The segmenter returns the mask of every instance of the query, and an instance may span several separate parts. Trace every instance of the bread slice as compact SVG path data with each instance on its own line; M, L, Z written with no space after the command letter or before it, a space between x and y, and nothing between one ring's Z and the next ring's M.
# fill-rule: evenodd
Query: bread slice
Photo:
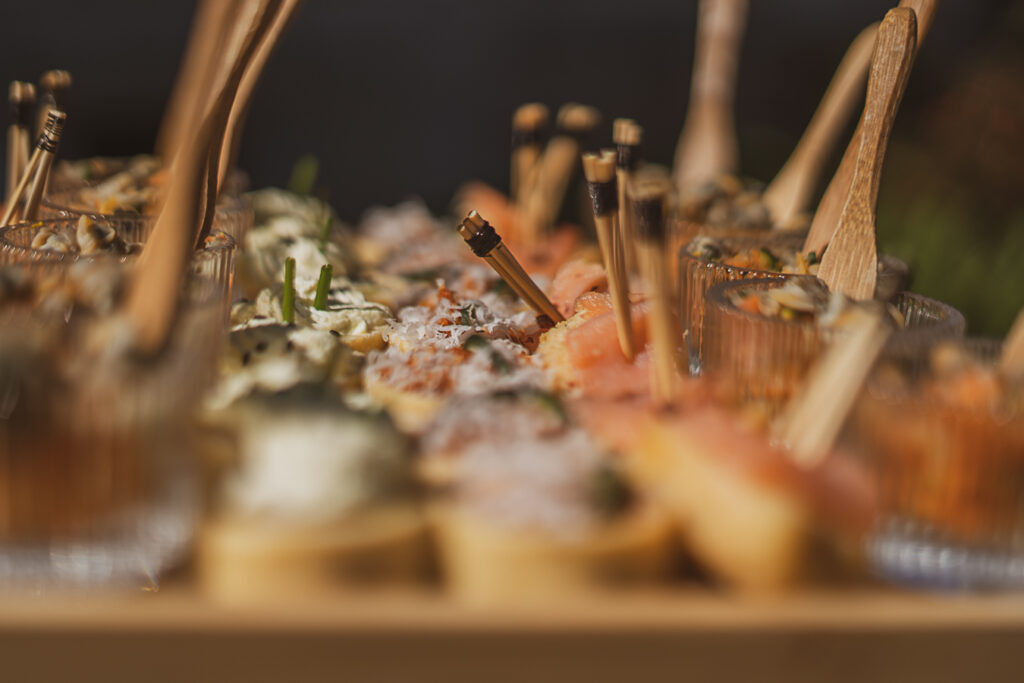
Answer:
M309 524L251 516L222 515L208 521L200 532L197 555L198 578L203 591L216 600L227 602L273 601L317 596L325 591L360 588L372 583L412 583L422 580L430 569L427 527L422 509L411 503L395 503L357 512L343 519L325 523Z
M456 503L439 503L429 511L438 544L442 568L450 589L456 598L473 603L541 602L574 596L583 596L613 587L648 585L663 579L673 568L672 526L667 515L652 507L640 507L595 532L578 539L561 539L542 533L507 529L487 522Z

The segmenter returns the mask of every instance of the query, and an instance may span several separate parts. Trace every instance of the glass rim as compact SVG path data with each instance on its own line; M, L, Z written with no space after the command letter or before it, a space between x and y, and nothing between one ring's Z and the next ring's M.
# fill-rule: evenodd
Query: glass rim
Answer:
M718 283L709 288L705 295L707 305L721 306L731 315L737 315L749 320L763 324L775 325L783 328L804 329L828 329L819 327L814 321L789 321L776 317L761 315L740 309L729 299L728 294L732 291L746 287L765 290L784 286L787 278L769 277L734 280ZM911 328L903 328L894 333L899 335L912 334L921 331L931 331L938 327L947 326L954 328L967 323L961 312L952 306L938 300L914 292L904 291L897 293L896 297L904 297L942 313L942 318L937 324ZM804 278L817 278L812 275L790 275L793 279Z
M69 264L98 257L108 257L112 255L106 252L86 255L79 252L60 252L20 245L10 241L9 236L16 231L34 231L50 226L67 226L76 222L83 215L98 223L109 225L124 221L136 222L140 224L155 224L156 217L137 215L127 216L119 215L115 216L81 214L77 216L68 216L26 221L0 227L0 248L15 255L17 263L45 262L51 264L61 263L65 262ZM194 250L193 259L200 260L220 258L223 253L235 251L238 243L232 236L221 230L215 230L210 233L203 248ZM126 262L131 255L123 254L121 260Z

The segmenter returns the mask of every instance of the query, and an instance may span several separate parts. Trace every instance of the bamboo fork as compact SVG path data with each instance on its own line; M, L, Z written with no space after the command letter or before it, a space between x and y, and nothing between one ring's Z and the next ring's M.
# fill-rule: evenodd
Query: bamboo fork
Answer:
M530 193L525 212L525 235L527 246L536 246L541 233L551 228L556 220L579 156L584 138L590 134L599 122L600 116L596 109L579 104L566 104L559 110L557 120L557 131L548 144L538 164L536 181Z
M676 151L673 170L676 186L681 193L713 180L722 174L735 172L738 164L738 151L733 112L735 84L740 50L747 14L747 0L701 0L699 8L694 68L687 116Z
M31 146L30 127L32 123L32 115L36 99L35 88L30 82L12 81L9 90L9 103L11 108L12 118L7 137L7 183L4 202L10 203L18 183L28 164Z
M855 309L850 331L836 341L811 371L801 392L789 402L773 427L774 437L788 449L794 461L802 467L811 468L821 462L831 449L871 369L891 332L877 312Z
M820 255L834 235L852 183L853 174L863 132L863 117L859 122L836 171L820 201L803 246L804 253L815 252ZM916 45L919 50L927 34L937 8L938 0L903 0L898 7L913 9L917 23L917 32Z
M616 237L619 233L619 190L617 186L616 167L617 153L612 150L603 150L601 154L587 153L582 156L583 167L592 203L598 239L608 279L619 344L625 358L631 362L635 355L628 284L628 276L621 241Z
M245 121L251 104L253 93L269 58L284 32L296 14L302 0L282 0L279 8L274 17L271 25L262 39L250 64L246 69L238 90L238 94L232 107L223 137L222 150L218 171L218 188L222 187L229 171L235 164L240 146Z
M525 302L540 315L549 318L552 323L562 322L564 318L553 304L522 267L491 225L474 210L457 226L459 233L477 256L485 260L520 297Z
M825 162L839 135L863 93L878 26L877 21L859 33L844 55L838 68L808 126L788 160L766 189L762 198L771 215L774 226L783 228L792 225L807 208Z
M834 292L838 291L854 299L872 299L877 279L876 206L882 168L891 131L912 67L916 44L916 21L914 11L908 8L896 8L887 13L880 26L873 55L863 116L861 144L847 201L840 216L836 233L820 264L818 275Z
M66 118L64 112L51 108L43 132L40 136L35 149L26 166L25 170L5 208L3 216L0 220L0 226L9 226L19 213L21 204L27 189L31 188L30 195L23 214L34 218L39 204L53 158L59 144ZM45 165L45 170L39 175Z
M634 120L621 118L613 122L613 141L616 145L617 153L616 177L618 188L619 216L617 237L620 244L627 273L636 270L636 256L634 252L633 235L634 235L632 213L630 209L627 189L632 180L640 159L639 148L642 141L643 129Z
M657 405L671 405L675 399L678 375L677 368L678 347L681 337L670 290L666 249L665 203L670 185L669 178L651 175L636 181L630 186L629 191L636 227L638 256L651 306L649 319L652 343L652 398Z
M549 121L549 109L541 103L528 103L519 107L513 117L511 169L510 178L510 198L519 208L524 208L534 185L543 142L542 134Z

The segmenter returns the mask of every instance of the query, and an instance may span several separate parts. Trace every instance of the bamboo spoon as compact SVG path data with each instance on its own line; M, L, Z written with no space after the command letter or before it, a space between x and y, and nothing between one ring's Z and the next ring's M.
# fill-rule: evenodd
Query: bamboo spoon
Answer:
M863 116L858 124L835 173L820 201L803 246L804 253L815 252L820 255L834 235L852 183L853 174L863 132ZM898 7L912 9L915 13L917 24L917 48L919 49L933 20L939 0L903 0Z
M209 93L213 92L215 72L210 65L219 63L220 58L223 27L229 14L235 12L236 0L200 0L190 31L187 45L171 96L160 126L155 145L156 155L169 164L173 158L173 152L180 147L180 138L195 120L195 100L199 93Z
M635 219L638 255L647 293L651 301L650 324L652 344L652 396L655 404L663 406L672 404L675 399L677 382L677 351L681 337L677 320L673 308L666 257L666 245L665 202L671 184L666 176L648 176L633 183L628 189Z
M855 309L850 330L836 341L811 371L801 393L791 399L773 427L774 437L786 447L794 461L802 467L811 468L821 462L831 449L871 369L891 332L877 312Z
M459 233L477 256L484 259L520 297L525 302L540 315L549 318L552 324L561 322L565 319L522 267L491 225L474 210L457 226Z
M840 292L856 300L871 299L874 295L877 276L877 249L875 232L877 196L889 137L912 67L916 41L916 21L914 11L908 8L896 8L887 13L880 26L873 55L863 116L861 144L847 201L840 216L835 235L821 262L818 275L833 292Z
M29 159L31 146L30 127L32 123L32 115L36 100L35 87L29 82L12 81L9 90L9 102L12 114L12 121L8 129L7 142L7 182L5 200L9 204L19 181L23 175Z
M196 238L196 248L200 246L212 227L219 190L218 176L225 132L233 105L243 77L262 42L270 30L282 6L282 0L244 0L238 12L229 17L228 24L232 37L217 79L219 96L211 101L204 112L210 119L213 137L208 151L203 220Z
M999 362L999 370L1002 375L1014 381L1024 379L1024 309L1018 315L1004 343Z
M694 68L687 116L676 151L673 170L676 187L682 192L712 181L721 174L735 172L738 164L738 147L733 114L733 104L737 69L748 5L747 0L701 0L699 8Z
M40 79L39 90L39 105L36 123L36 136L41 135L47 123L49 111L55 109L67 112L67 96L72 84L71 74L63 70L51 70L43 74Z
M878 26L876 21L859 33L845 53L841 62L808 126L788 160L763 193L762 200L771 215L774 227L791 226L807 208L825 162L839 135L852 113L864 89Z
M557 119L557 131L548 144L538 164L537 178L527 203L525 219L525 241L530 248L537 244L540 234L551 228L556 220L571 178L579 159L583 139L590 134L599 122L600 116L596 109L578 104L567 104L560 108Z
M616 174L616 151L604 149L601 154L587 153L582 156L583 167L592 203L598 239L608 279L619 344L625 358L631 362L635 356L628 285L628 277L621 242L615 237L619 232L619 193Z
M537 164L541 154L543 129L548 125L550 115L547 107L540 103L530 103L520 106L516 111L513 118L511 172L510 177L510 199L521 208L525 206L536 178Z
M21 203L30 182L34 181L44 158L48 158L47 171L59 143L65 122L67 116L62 111L51 109L48 116L43 132L40 136L35 149L26 166L25 170L5 208L5 212L0 220L0 226L10 225L19 211ZM36 211L43 189L38 187L39 196L35 200ZM35 192L37 186L33 182L32 188ZM45 183L45 174L42 182Z
M218 188L222 187L229 171L235 164L240 146L244 125L251 103L254 91L269 58L284 32L296 14L302 0L282 0L280 7L243 76L235 102L232 107L223 138L222 147L227 153L221 153L218 171Z
M627 274L636 270L636 256L634 252L633 237L634 233L632 215L629 205L627 189L632 180L640 159L639 148L642 141L643 129L634 120L621 118L613 122L613 141L616 145L617 153L616 177L618 188L619 217L617 238L620 244Z

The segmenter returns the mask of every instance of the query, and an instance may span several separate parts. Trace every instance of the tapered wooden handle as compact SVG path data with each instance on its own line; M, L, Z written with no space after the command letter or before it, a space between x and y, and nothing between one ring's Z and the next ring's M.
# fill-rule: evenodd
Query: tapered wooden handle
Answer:
M811 121L790 157L763 194L763 201L770 212L775 226L785 227L806 210L826 160L863 93L878 28L877 22L862 30L848 48Z
M854 168L859 151L862 131L862 122L859 122L843 155L842 159L819 204L803 247L805 253L813 251L820 254L833 237L852 182ZM917 48L919 49L925 38L933 19L938 4L938 0L903 0L899 7L912 9L915 13L917 24Z
M876 202L886 150L897 111L908 81L916 48L916 18L912 9L896 8L888 12L879 29L871 64L865 108L862 118L862 137L849 194L841 214L834 239L823 257L818 275L834 291L841 292L855 299L869 299L873 297L877 276L877 251L875 234Z
M687 118L677 147L674 164L674 173L677 187L684 189L713 179L723 173L735 173L738 163L738 150L733 113L734 92L741 44L745 27L748 4L747 0L700 0L694 69Z
M999 363L1000 372L1005 376L1015 381L1024 379L1024 309L1018 315L1005 341Z

